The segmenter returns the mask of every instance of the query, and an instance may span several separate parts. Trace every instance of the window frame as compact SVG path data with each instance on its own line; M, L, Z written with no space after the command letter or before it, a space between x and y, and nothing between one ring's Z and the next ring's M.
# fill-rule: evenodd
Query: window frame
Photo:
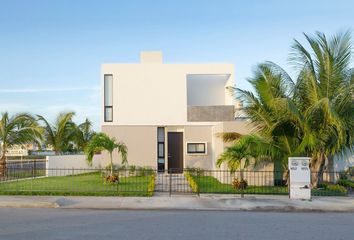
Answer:
M207 147L207 142L198 141L194 141L192 142L186 142L186 154L189 155L206 155L208 154ZM204 146L204 151L199 151L198 152L197 147L199 144L203 144ZM195 149L197 150L190 152L188 146L190 145L195 145Z
M103 90L104 98L104 122L113 122L113 91L113 74L104 74L103 78L104 84L104 92ZM106 100L106 82L105 80L106 76L110 76L112 77L111 90L112 105L107 105ZM107 109L111 109L111 119L108 120L107 117Z

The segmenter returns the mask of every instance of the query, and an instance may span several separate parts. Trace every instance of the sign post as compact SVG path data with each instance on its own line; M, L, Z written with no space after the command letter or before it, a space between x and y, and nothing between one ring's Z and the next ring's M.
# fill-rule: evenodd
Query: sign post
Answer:
M290 199L307 199L307 200L311 199L311 184L310 186L311 172L309 167L310 159L312 158L304 157L289 157L288 162L288 166L290 173Z

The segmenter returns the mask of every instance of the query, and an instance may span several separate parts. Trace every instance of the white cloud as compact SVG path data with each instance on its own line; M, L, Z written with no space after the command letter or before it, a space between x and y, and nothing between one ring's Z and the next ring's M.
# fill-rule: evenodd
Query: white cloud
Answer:
M81 91L97 91L97 93L100 89L100 87L98 86L84 86L82 87L69 87L65 88L61 87L39 88L14 88L0 89L0 93L30 93L49 92L62 92Z

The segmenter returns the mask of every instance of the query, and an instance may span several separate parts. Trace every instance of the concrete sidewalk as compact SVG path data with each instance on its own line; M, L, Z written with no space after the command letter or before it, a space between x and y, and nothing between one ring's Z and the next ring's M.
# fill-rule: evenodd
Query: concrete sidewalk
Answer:
M89 197L31 196L0 196L0 207L7 208L49 208L72 209L112 209L153 210L227 210L250 211L321 211L354 212L354 197L320 197L314 198L310 201L295 200L291 200L286 196L245 196L245 198L236 197L228 195L202 195L199 197L192 195L177 195L172 197L166 196L144 197Z

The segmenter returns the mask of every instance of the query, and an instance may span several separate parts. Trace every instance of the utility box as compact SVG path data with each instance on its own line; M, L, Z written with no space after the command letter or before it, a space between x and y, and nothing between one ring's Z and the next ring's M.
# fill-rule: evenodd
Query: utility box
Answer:
M288 162L288 166L290 174L290 199L311 199L311 173L309 165L310 161L311 158L305 157L289 157Z

